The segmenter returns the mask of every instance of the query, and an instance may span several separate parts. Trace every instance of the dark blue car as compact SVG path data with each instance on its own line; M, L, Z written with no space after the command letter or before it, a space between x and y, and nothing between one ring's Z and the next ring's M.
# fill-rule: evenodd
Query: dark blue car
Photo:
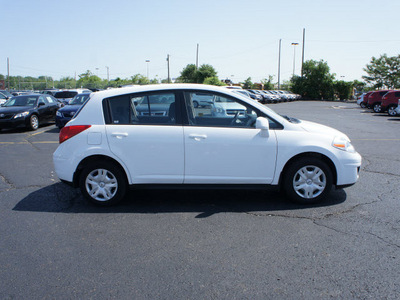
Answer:
M89 97L91 93L84 93L76 95L68 104L58 110L56 116L56 126L60 128L60 129L64 127L66 123L72 119L75 114L84 103Z

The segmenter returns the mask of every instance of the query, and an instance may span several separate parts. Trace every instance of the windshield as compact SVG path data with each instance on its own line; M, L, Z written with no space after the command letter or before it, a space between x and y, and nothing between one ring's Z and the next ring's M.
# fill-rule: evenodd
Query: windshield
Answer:
M72 105L82 105L86 100L89 96L91 94L79 94L77 95L73 98L69 104Z
M5 96L10 98L11 97L13 96L11 93L6 90L0 90L0 94L1 93Z
M37 100L37 96L20 96L18 97L14 97L8 100L4 105L5 107L24 106L35 106Z

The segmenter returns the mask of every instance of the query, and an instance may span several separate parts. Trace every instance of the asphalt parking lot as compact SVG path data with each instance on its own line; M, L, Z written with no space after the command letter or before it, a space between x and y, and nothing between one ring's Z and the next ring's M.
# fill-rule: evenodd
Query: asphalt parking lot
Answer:
M52 155L58 144L58 130L54 125L42 126L37 131L11 130L0 132L0 299L251 299L398 299L400 294L400 155L400 117L390 117L361 109L354 103L332 102L298 102L274 104L269 107L282 114L332 126L346 133L363 159L360 181L350 188L332 191L328 200L320 206L301 206L288 203L278 191L185 191L181 190L155 191L132 191L122 204L112 208L100 208L86 203L79 191L59 182L53 170Z

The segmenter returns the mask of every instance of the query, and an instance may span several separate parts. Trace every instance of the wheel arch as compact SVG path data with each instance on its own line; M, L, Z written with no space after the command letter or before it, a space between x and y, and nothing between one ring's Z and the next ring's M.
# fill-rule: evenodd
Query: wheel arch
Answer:
M333 179L332 177L333 183L335 186L337 183L337 171L334 162L327 156L323 154L315 152L304 152L299 154L298 154L289 159L285 164L280 174L279 182L279 186L282 187L282 183L287 170L292 163L297 160L301 158L308 157L318 158L322 160L323 162L327 164L330 169L332 173Z
M78 188L79 184L79 179L82 172L85 167L90 164L97 161L107 161L112 163L116 165L122 171L125 176L125 179L127 183L129 182L128 178L128 174L126 172L125 168L116 160L115 159L105 155L92 155L83 159L78 165L74 173L73 178L73 186Z

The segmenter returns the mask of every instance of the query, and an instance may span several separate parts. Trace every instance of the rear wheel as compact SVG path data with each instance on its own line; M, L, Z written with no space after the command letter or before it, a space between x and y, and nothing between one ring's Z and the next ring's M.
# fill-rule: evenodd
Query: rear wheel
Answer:
M360 105L361 108L366 108L366 106L364 102L361 102Z
M106 206L113 205L122 200L125 195L127 186L125 174L122 172L120 168L113 163L109 162L96 162L90 164L84 168L81 174L79 183L82 194L91 202L98 205Z
M333 180L332 172L326 163L319 159L314 157L303 157L291 164L288 168L284 176L283 183L286 194L293 202L304 204L310 204L319 202L323 200L329 192L332 186Z

